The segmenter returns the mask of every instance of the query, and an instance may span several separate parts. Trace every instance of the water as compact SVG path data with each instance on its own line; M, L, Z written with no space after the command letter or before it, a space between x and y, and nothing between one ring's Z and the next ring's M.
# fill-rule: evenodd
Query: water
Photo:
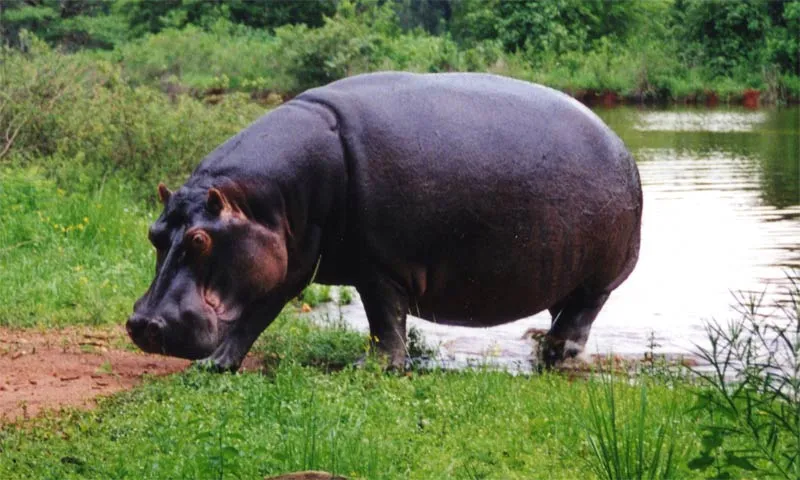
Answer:
M800 107L752 111L743 109L640 109L624 107L596 111L627 144L637 161L641 173L644 195L642 242L639 264L627 281L613 293L595 322L587 346L588 353L615 354L636 357L647 351L651 334L659 345L657 352L668 354L692 354L696 344L705 344L703 322L710 319L725 320L737 317L733 292L763 295L767 304L781 301L788 269L800 267ZM549 328L550 314L544 313L501 326L477 329L437 325L410 316L409 325L419 329L428 343L439 347L440 361L449 366L462 366L474 362L508 366L522 370L530 369L531 342L520 338L528 328ZM362 307L357 298L355 303L338 310L331 306L322 316L342 316L346 323L361 330L369 330Z

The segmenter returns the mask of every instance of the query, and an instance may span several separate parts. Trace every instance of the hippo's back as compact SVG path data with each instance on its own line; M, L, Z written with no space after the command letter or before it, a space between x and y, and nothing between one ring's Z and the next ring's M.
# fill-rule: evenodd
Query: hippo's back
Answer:
M320 103L334 111L347 158L349 239L363 261L390 271L409 286L422 314L442 320L463 318L466 324L492 324L538 312L578 288L613 289L629 274L637 257L642 203L637 167L619 138L592 112L573 99L550 88L486 74L430 74L384 73L351 77L302 94L296 100Z

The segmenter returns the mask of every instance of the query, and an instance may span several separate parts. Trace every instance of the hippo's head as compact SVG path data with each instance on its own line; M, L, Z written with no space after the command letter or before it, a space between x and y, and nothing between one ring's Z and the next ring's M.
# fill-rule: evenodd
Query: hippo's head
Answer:
M162 183L157 191L165 210L150 228L149 239L156 249L156 266L155 277L147 292L134 304L134 312L127 322L126 328L132 340L144 351L192 359L207 357L219 346L228 331L260 301L284 281L287 270L287 255L285 230L279 222L255 222L247 207L242 190L236 187L185 186L173 194Z

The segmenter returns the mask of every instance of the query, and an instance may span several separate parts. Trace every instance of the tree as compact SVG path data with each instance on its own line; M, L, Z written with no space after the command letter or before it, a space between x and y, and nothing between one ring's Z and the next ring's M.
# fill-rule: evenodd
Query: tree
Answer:
M771 24L767 0L730 1L722 0L676 0L674 7L674 18L678 39L681 44L685 63L689 65L702 65L707 68L715 75L730 75L736 67L742 66L749 68L763 64L765 54L766 34Z

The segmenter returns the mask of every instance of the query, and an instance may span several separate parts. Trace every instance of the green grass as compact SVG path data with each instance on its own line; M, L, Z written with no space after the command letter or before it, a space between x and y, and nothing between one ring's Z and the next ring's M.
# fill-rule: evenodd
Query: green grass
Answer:
M475 371L415 373L408 376L386 374L368 365L365 369L347 369L331 374L293 362L283 362L270 374L212 375L191 371L165 379L148 381L142 388L105 400L98 410L47 417L0 431L0 478L260 478L266 475L309 469L323 469L356 478L409 478L414 479L461 478L592 478L586 419L590 409L584 380L570 381L560 376L517 377L504 373ZM664 417L676 405L684 411L690 398L681 388L653 387L648 397L648 414L654 418ZM673 426L680 441L677 478L692 478L686 467L685 453L699 443L692 415L677 416ZM638 398L638 389L622 388L616 394L625 399Z
M640 382L638 399L629 393L630 386L620 386L620 381L602 373L599 379L588 383L589 401L588 423L590 451L589 462L598 478L607 479L651 480L675 477L675 453L679 446L674 431L674 422L678 414L676 409L668 408L657 416L651 416L648 411L648 393L652 391L647 382Z
M157 215L156 211L132 200L134 193L124 185L110 182L100 191L93 193L67 192L45 178L35 169L15 170L0 170L0 261L3 279L0 283L0 325L20 327L118 323L127 318L134 300L146 290L154 265L154 256L146 238L147 228Z
M262 357L264 365L269 371L287 359L305 366L315 366L328 370L338 370L354 364L367 353L367 337L349 329L338 319L329 320L322 326L311 321L308 317L300 318L293 312L293 307L285 309L262 335L251 351Z

